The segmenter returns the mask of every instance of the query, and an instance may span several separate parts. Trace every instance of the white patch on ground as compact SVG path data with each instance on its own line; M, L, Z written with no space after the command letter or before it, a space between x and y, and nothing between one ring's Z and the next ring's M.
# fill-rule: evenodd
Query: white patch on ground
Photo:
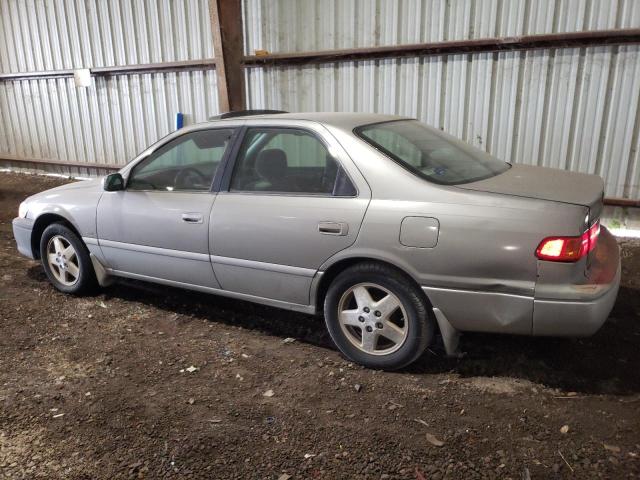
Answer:
M535 384L526 380L516 379L507 377L503 378L499 377L476 377L471 379L467 382L467 386L485 393L502 394L514 394L523 390L530 390L535 387Z
M608 230L616 237L629 238L640 238L640 230L620 228L612 228Z

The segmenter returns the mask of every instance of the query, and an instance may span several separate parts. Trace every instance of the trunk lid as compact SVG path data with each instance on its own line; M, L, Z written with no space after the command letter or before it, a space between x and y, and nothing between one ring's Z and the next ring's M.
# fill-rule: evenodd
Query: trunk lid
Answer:
M514 164L510 169L499 175L483 180L466 184L457 185L458 188L517 196L580 205L589 207L590 211L589 225L599 218L602 208L604 181L597 175L586 174L557 169L518 164Z
M589 217L587 222L584 226L584 232L599 219L603 209L604 183L601 177L596 175L586 174L557 169L518 164L514 164L510 169L499 175L487 179L457 186L460 188L551 201L584 206L589 208ZM595 251L591 251L586 258L585 273L589 271L593 257Z

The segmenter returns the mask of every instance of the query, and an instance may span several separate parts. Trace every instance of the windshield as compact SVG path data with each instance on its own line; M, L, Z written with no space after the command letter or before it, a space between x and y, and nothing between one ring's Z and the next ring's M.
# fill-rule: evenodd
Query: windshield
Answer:
M472 182L492 177L509 169L510 165L441 131L429 127L415 120L400 120L367 125L356 129L355 133L374 147L415 174L432 182L445 185L454 185Z

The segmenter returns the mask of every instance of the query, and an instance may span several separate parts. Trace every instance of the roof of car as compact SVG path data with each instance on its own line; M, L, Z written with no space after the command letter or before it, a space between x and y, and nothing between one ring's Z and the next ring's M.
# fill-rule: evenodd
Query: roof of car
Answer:
M359 126L375 123L389 121L404 119L409 118L400 116L368 113L330 112L301 112L299 113L286 113L266 114L250 115L228 118L229 120L234 119L244 120L257 119L280 120L303 120L316 122L334 126L342 129L351 130ZM218 120L211 120L214 122L220 121Z

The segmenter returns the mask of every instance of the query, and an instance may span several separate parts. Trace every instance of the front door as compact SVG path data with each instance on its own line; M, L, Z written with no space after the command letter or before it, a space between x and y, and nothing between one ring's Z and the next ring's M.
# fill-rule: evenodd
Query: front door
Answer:
M311 281L322 263L336 253L348 247L355 241L371 195L364 181L354 182L354 177L359 175L351 162L349 170L345 168L351 161L337 142L329 134L305 128L247 127L227 187L223 184L212 211L210 239L214 271L224 289L255 296L304 305L308 305Z
M221 129L199 130L186 133L162 146L136 165L129 174L125 191L105 192L100 200L97 213L97 230L100 246L108 267L121 275L152 280L161 280L215 288L219 287L211 266L209 255L209 226L210 214L216 195L211 192L212 180L229 144L233 129Z

